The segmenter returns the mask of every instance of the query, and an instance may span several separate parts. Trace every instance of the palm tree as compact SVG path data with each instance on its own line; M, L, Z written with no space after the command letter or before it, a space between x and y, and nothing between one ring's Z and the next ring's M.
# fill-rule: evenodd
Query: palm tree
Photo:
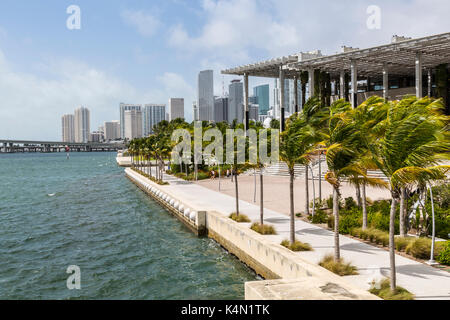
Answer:
M383 127L384 129L383 122L386 118L387 114L387 103L381 97L373 96L364 102L352 111L352 118L356 125L359 132L359 158L358 163L363 170L367 175L367 170L374 170L378 169L375 163L373 162L369 147L372 144L384 134ZM362 228L367 229L367 209L366 188L366 184L360 176L355 176L348 179L357 188L357 198L359 198L359 191L361 187L361 199L357 199L361 202L357 204L362 208L363 221ZM383 187L387 187L387 185L380 179L378 186ZM372 183L376 185L376 179L372 179Z
M329 112L328 127L326 137L323 143L326 147L326 159L328 167L328 171L324 179L333 186L333 191L334 238L335 246L334 258L338 263L340 259L339 230L339 204L341 195L340 188L344 179L351 179L358 176L358 183L362 183L377 186L382 182L378 179L368 177L365 170L360 161L362 149L360 149L361 141L361 136L357 125L353 118L353 112L350 104L344 100L340 100L330 105Z
M439 159L449 159L450 140L447 128L450 118L442 114L444 107L441 100L433 100L429 98L424 98L419 100L415 97L407 97L398 102L389 102L387 118L385 125L385 133L384 137L371 146L375 162L389 180L391 199L389 238L390 266L391 272L390 283L391 291L396 289L396 277L394 231L396 208L399 201L402 187L416 185L425 185L427 181L444 178L445 174L450 168L449 166L436 166Z
M307 164L310 160L311 155L314 150L315 144L317 137L316 133L312 127L307 124L304 117L294 114L288 119L285 131L280 134L280 158L287 164L290 177L290 243L295 244L295 229L294 196L294 183L295 173L294 168L296 164Z
M310 129L314 129L316 132L315 136L318 138L318 143L320 140L321 133L326 129L328 116L328 109L323 106L318 98L314 97L311 98L304 104L301 115L308 125L309 125ZM309 177L308 166L310 162L311 158L307 158L309 159L304 159L303 164L305 165L305 214L309 214ZM322 148L317 148L315 155L322 153ZM308 75L306 71L306 80ZM313 175L311 178L314 179ZM315 200L313 198L313 203Z

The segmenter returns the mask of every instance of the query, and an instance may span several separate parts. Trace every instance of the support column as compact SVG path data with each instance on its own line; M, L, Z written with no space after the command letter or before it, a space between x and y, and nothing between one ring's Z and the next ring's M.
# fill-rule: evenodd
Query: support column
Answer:
M353 108L356 108L357 106L357 65L355 60L352 60L351 63L351 103Z
M299 112L298 95L298 78L296 75L294 78L294 102L295 100L294 108L294 112L297 113Z
M345 99L345 72L343 69L340 73L340 99Z
M280 132L283 132L285 128L285 122L284 124L285 114L285 100L285 80L284 71L282 66L280 66L280 72L279 76L280 84L279 89L280 87L280 96L279 94L280 100Z
M423 96L423 86L422 75L423 77L422 68L422 54L423 53L420 52L416 53L415 66L416 86L416 97L418 98L422 98Z
M314 80L315 82L314 75L314 68L313 70L312 68L308 70L308 78L309 94L309 98L314 97L315 94L314 89Z
M388 67L387 63L384 63L383 68L383 97L386 101L388 99L389 91L389 78Z
M248 79L248 75L246 72L244 75L244 124L245 131L246 133L249 128L249 96Z
M428 97L431 97L432 93L431 90L432 92L432 71L430 67L428 70L427 81L428 79L428 88L427 93Z

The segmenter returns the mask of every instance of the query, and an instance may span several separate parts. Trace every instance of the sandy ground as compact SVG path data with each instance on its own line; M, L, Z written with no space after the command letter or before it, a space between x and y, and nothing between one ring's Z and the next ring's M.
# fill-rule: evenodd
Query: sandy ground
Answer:
M264 176L264 207L284 214L289 214L289 177L268 176ZM250 203L254 203L254 176L241 175L238 178L240 200L246 201ZM294 183L294 201L295 213L305 212L305 179L297 178ZM389 191L385 189L381 189L366 187L366 196L372 200L389 199L390 195ZM222 178L220 192L234 197L235 193L235 187L230 178ZM206 180L198 181L197 184L215 191L219 191L219 178L214 180ZM342 198L351 197L356 198L356 192L354 187L347 184L342 184ZM325 181L322 181L322 198L324 199L332 195L332 186ZM260 194L259 177L257 175L256 204L259 205ZM309 183L309 194L311 203L313 196L313 191L312 180ZM314 181L316 198L318 198L318 181Z

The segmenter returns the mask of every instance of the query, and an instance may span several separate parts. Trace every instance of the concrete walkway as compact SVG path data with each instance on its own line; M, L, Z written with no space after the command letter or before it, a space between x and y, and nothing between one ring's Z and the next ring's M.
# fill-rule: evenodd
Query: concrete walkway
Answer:
M450 299L450 273L443 271L396 254L397 276L398 284L416 295L416 299ZM366 290L370 287L367 282L373 271L373 267L380 268L383 276L389 276L389 252L384 250L341 235L340 239L341 247L341 256L358 268L359 275L353 276L346 276L345 279L356 286ZM180 200L200 206L206 211L216 211L226 216L235 211L235 197L217 192L194 183L187 182L171 176L165 175L165 180L171 184L163 187L175 192ZM297 219L295 228L298 241L310 243L314 251L296 253L303 259L316 264L327 254L333 253L334 238L332 232L319 227ZM289 238L289 217L284 214L265 208L265 222L275 226L278 235L266 236L275 243L279 244L282 240ZM254 222L259 221L259 206L240 200L240 211L245 214Z

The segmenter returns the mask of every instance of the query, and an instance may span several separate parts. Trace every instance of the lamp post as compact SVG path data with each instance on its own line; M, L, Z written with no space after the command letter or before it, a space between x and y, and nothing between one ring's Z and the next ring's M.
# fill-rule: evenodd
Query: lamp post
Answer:
M427 263L427 264L432 265L436 265L437 263L434 259L435 238L435 217L434 204L432 188L431 184L429 184L430 194L431 201L432 215L432 239L431 250L430 259Z
M315 212L315 187L314 176L313 171L311 166L307 165L307 166L310 170L311 171L311 175L313 191L313 200L312 215L314 218Z

